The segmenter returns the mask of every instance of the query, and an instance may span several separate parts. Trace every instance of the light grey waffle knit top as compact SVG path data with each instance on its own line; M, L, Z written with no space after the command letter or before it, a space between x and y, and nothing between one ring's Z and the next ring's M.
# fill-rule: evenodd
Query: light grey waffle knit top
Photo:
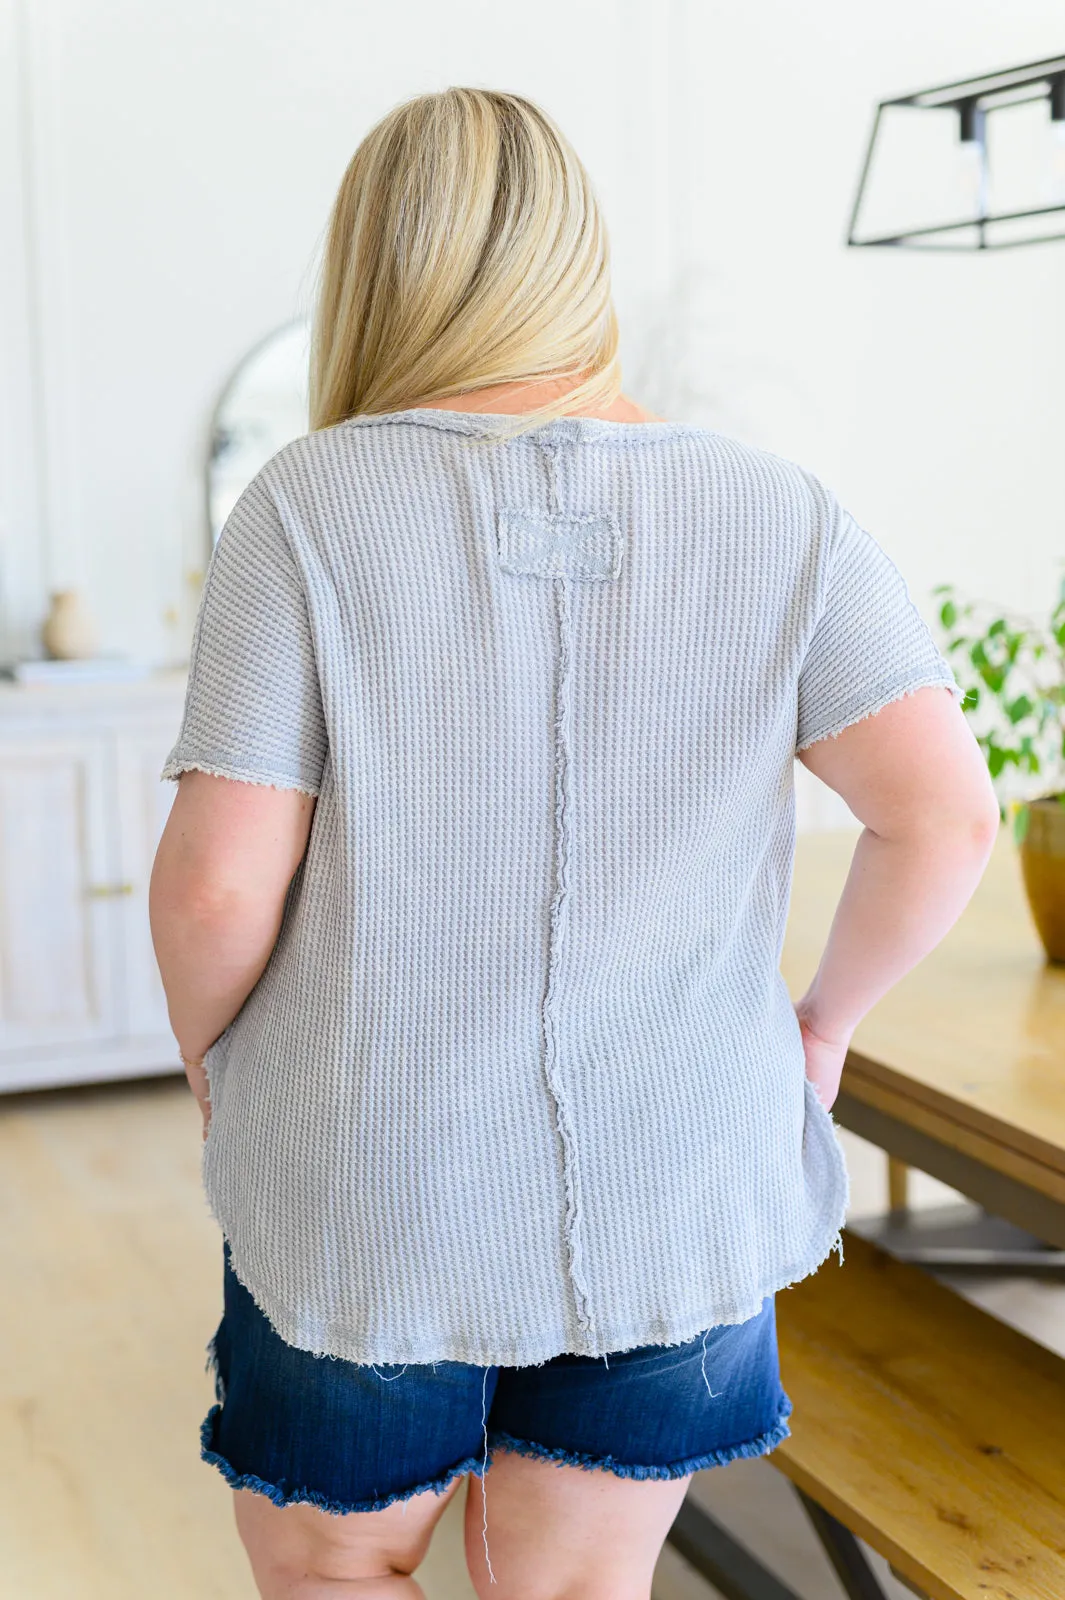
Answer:
M203 1156L205 1189L239 1277L288 1343L360 1362L524 1364L690 1340L710 1325L749 1320L769 1294L813 1272L839 1242L849 1183L835 1124L806 1078L800 1031L779 967L794 855L794 754L925 684L959 689L894 564L817 479L797 465L696 425L564 418L500 444L488 415L416 409L355 419L289 444L262 469L233 510L213 554L196 628L184 720L163 776L191 769L318 796L307 852L287 895L280 936L258 985L206 1058L214 1112Z

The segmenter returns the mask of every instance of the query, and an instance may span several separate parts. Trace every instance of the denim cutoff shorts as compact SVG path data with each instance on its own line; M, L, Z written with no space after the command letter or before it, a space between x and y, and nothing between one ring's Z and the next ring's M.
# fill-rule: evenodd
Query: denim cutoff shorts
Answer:
M758 1315L742 1324L715 1326L685 1344L642 1346L600 1358L563 1353L541 1365L487 1368L443 1359L431 1364L358 1364L301 1350L282 1341L233 1271L227 1243L224 1247L222 1319L208 1349L218 1399L201 1426L201 1456L219 1469L232 1488L259 1491L280 1506L306 1502L334 1514L375 1511L429 1489L439 1494L460 1474L484 1475L496 1449L635 1479L671 1479L735 1459L765 1455L788 1435L792 1404L779 1379L774 1297L766 1297Z

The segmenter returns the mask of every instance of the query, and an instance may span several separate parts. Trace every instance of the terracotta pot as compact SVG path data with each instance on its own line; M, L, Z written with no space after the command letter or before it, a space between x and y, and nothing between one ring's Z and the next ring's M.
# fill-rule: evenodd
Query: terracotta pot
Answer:
M47 653L53 659L67 660L90 657L96 654L98 647L96 627L83 598L78 590L62 590L51 593L51 606L42 628L42 642Z
M1031 801L1027 830L1020 846L1020 853L1023 877L1033 919L1050 961L1065 964L1065 806L1055 795Z

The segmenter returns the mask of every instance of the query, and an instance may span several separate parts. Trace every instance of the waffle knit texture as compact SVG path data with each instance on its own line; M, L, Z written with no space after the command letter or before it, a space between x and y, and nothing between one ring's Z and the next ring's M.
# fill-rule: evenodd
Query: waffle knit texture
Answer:
M288 892L279 939L256 988L206 1057L213 1112L202 1164L209 1205L230 1243L234 1270L286 1342L351 1361L512 1365L687 1341L709 1326L753 1318L766 1296L814 1271L839 1244L849 1185L836 1125L806 1078L800 1030L779 966L792 875L795 752L927 684L961 693L893 562L818 480L800 466L696 425L559 418L502 443L488 415L412 409L356 418L289 444L260 471L230 514L211 561L195 632L183 725L162 775L191 769L318 796L307 852Z

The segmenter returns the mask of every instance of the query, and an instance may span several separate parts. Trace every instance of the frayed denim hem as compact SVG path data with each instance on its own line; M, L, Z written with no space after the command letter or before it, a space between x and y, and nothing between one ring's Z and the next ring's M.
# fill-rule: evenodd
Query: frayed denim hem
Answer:
M253 1474L238 1473L226 1458L211 1448L215 1419L222 1409L217 1404L210 1409L201 1426L201 1460L217 1467L231 1488L248 1490L264 1495L279 1507L297 1504L309 1504L332 1515L383 1510L392 1504L430 1490L439 1495L458 1477L469 1474L480 1477L485 1469L483 1456L471 1457L450 1469L438 1478L390 1495L372 1500L344 1503L332 1500L316 1491L305 1489L287 1490L269 1483Z
M646 1465L618 1462L611 1455L599 1456L557 1448L550 1448L532 1441L516 1438L501 1430L489 1430L490 1445L527 1456L551 1461L558 1465L578 1466L587 1470L606 1470L620 1477L642 1480L664 1480L685 1477L696 1471L715 1466L728 1464L736 1459L760 1457L769 1453L786 1438L790 1436L789 1418L793 1408L789 1398L782 1407L772 1428L754 1439L665 1465Z

